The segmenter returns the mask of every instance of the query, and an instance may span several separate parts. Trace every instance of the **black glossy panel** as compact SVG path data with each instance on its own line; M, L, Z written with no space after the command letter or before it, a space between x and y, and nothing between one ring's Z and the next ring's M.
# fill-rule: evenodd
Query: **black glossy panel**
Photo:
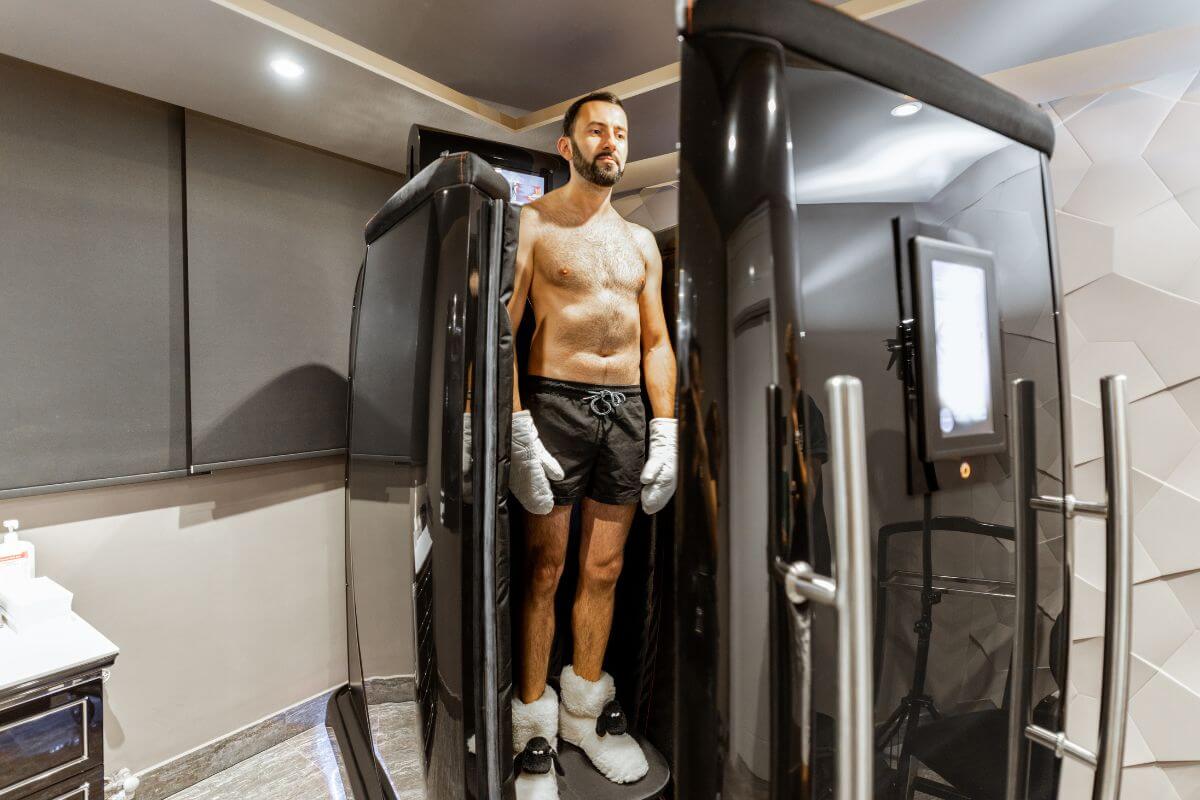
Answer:
M427 202L368 246L356 326L357 345L353 385L354 413L351 434L356 458L370 457L422 465L426 455L430 339L433 335L430 322L438 261L431 223L432 205Z
M484 277L483 265L493 263L491 198L460 180L456 169L431 170L448 184L439 188L424 180L414 182L428 189L419 196L405 194L384 209L392 227L380 229L370 244L359 287L352 345L350 448L347 510L355 650L351 651L352 667L357 666L379 775L396 794L421 788L429 798L487 797L485 760L477 755L502 746L507 754L507 739L481 727L486 705L481 699L486 623L480 605L484 526L498 524L480 511L489 433L484 406L486 382L481 304L486 301L487 277L501 280L498 269ZM395 696L396 677L415 673L418 722L413 728L397 728L405 696ZM421 751L423 777L413 774L409 754ZM478 174L485 182L499 179L491 170ZM507 459L507 447L491 456ZM493 713L505 714L493 697Z
M769 41L738 36L695 36L684 46L681 174L680 451L682 506L677 520L677 633L686 670L678 674L675 776L687 798L823 797L832 791L838 692L835 615L830 609L796 616L771 577L772 559L807 560L829 575L833 525L825 381L840 374L861 380L865 407L870 524L877 563L875 718L878 725L876 780L881 797L901 797L919 733L938 738L932 711L945 720L1004 707L1012 626L1012 490L1006 452L931 463L921 461L918 440L921 352L889 349L903 323L914 331L927 324L915 303L909 243L917 234L988 251L995 262L995 301L1001 320L1000 375L1036 379L1039 411L1038 466L1046 494L1063 492L1063 420L1057 322L1040 152L929 104L909 118L890 113L905 97L861 79L782 51ZM1063 614L1063 519L1041 514L1041 644L1035 702L1062 690L1049 669L1050 627ZM1003 760L991 726L974 741L971 725L958 725L961 753ZM956 577L933 591L921 592L924 574ZM1040 762L1037 786L1054 786L1053 765ZM712 738L727 729L726 749ZM691 624L716 614L717 625Z

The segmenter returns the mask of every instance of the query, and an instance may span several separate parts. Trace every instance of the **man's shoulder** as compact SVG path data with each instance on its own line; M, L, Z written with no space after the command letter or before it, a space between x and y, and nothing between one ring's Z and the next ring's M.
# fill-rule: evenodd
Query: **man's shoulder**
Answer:
M520 207L519 216L519 232L521 237L526 238L535 236L538 230L544 222L546 213L545 198L539 198Z
M632 237L641 249L651 248L656 251L658 248L654 233L644 226L621 217L621 220Z

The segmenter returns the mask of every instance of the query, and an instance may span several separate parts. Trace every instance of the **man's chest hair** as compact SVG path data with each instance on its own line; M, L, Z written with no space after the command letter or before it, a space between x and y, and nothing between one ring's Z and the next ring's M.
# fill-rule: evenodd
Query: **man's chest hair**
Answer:
M644 284L646 270L643 256L627 226L620 220L572 227L548 226L542 230L534 248L533 259L535 268L540 277L557 286L582 290L617 290L637 294Z

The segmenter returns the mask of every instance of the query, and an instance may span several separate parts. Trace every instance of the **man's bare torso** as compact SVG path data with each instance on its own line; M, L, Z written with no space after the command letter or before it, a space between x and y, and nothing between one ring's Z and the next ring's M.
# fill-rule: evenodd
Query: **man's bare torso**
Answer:
M582 223L549 195L522 210L521 235L534 234L530 296L537 326L530 352L529 373L545 377L604 385L631 385L641 382L641 330L639 297L646 281L646 261L636 237L636 229L611 208Z

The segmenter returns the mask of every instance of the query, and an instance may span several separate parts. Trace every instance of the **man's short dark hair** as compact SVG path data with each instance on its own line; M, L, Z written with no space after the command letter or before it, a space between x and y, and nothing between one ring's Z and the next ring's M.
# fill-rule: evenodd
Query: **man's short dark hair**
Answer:
M584 104L597 101L611 103L625 110L623 104L618 96L610 92L598 91L589 94L574 101L568 109L563 120L563 136L572 137L575 123L580 109Z

